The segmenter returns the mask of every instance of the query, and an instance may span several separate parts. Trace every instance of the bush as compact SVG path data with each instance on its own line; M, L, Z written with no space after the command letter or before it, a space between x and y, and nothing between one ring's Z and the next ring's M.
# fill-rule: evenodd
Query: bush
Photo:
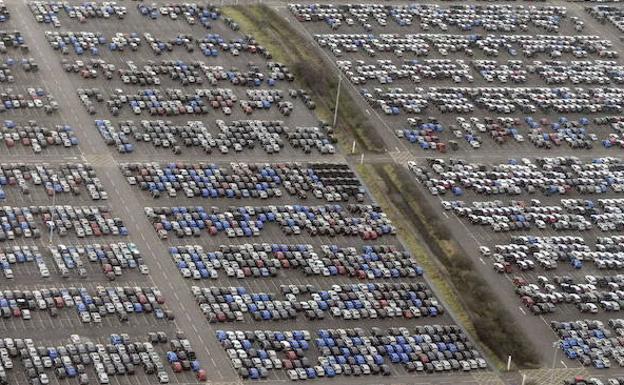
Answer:
M249 22L240 24L244 30L246 25L253 25L253 30L244 32L254 36L260 43L278 52L272 52L288 65L300 86L308 90L319 107L319 113L327 119L333 119L338 83L338 75L323 58L317 50L321 49L268 6L257 5L235 6L229 8L234 10ZM337 117L336 132L345 132L354 137L361 147L370 152L383 152L383 139L376 129L368 120L360 107L343 85ZM342 144L351 147L351 142Z
M510 354L518 366L530 368L539 366L538 357L524 333L520 331L511 315L505 310L490 286L475 270L472 259L466 254L452 238L450 231L440 218L437 211L423 202L427 202L426 198L417 186L411 173L403 167L393 165L390 172L382 165L377 165L376 170L390 191L388 195L393 203L412 223L415 228L420 229L421 235L435 256L442 264L446 270L445 278L452 284L454 294L459 298L473 325L478 339L493 352L504 363Z

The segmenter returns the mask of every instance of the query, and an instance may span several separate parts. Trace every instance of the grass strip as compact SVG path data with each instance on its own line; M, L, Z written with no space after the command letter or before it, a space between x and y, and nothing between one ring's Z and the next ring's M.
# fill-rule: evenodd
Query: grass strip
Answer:
M443 224L434 208L428 206L412 175L403 167L391 163L373 165L360 165L357 170L377 202L388 215L398 229L398 234L425 270L429 280L457 320L475 340L479 341L482 349L487 356L492 359L500 370L504 369L508 355L512 354L512 361L517 368L532 368L539 367L538 357L524 333L520 331L512 317L503 307L489 285L477 272L470 257L461 251L456 242L451 238L448 228ZM428 251L423 247L423 243L428 246ZM422 240L418 239L417 234L421 236Z
M515 365L521 368L532 368L540 366L536 354L526 338L515 325L515 321L503 308L485 280L478 275L469 256L462 252L435 210L421 203L426 201L407 170L394 164L359 165L356 169L377 201L394 222L403 241L427 272L427 277L457 320L475 340L479 340L482 350L501 368L510 353ZM295 76L298 86L309 90L317 105L317 116L327 122L332 122L339 76L332 70L327 70L327 65L311 42L306 37L272 9L265 5L226 6L222 13L238 22L242 32L253 37L273 54L274 59L288 65ZM336 131L343 153L350 153L352 140L356 140L360 148L370 152L383 152L383 141L349 93L341 92ZM423 247L423 242L427 245L428 249Z
M314 46L315 42L311 41L274 10L262 3L252 5L223 7L222 14L233 19L240 25L240 31L255 38L257 42L269 50L275 60L287 65L295 77L295 81L300 87L309 91L317 105L317 116L325 122L333 123L334 108L336 101L338 82L338 75L318 54L318 48ZM361 109L343 84L341 92L335 133L342 150L346 154L351 152L351 144L354 139L359 144L356 148L375 153L383 152L383 140L377 131L362 112Z

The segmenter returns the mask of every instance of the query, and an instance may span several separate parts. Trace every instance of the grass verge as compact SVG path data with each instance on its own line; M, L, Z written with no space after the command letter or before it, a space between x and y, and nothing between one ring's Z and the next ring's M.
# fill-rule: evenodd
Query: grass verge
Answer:
M358 172L378 202L393 220L405 244L427 271L427 276L455 317L475 340L480 341L481 348L500 369L510 353L514 363L521 368L532 368L538 366L537 357L524 336L515 326L515 322L502 307L483 278L475 271L472 261L451 238L447 227L442 223L435 210L419 203L425 200L408 171L393 164L358 166ZM316 114L325 121L332 122L339 76L333 70L327 71L327 65L307 38L273 10L265 5L226 6L222 13L238 22L243 33L251 35L272 53L274 59L288 65L295 76L298 85L310 91L317 105ZM383 152L383 140L365 116L349 92L341 92L336 131L343 153L350 153L352 140L356 140L360 148L370 152ZM429 248L423 247L423 241Z
M295 81L300 87L309 91L317 105L316 111L319 118L331 123L333 119L338 83L338 76L317 53L317 48L313 47L315 43L311 41L272 9L264 4L224 7L222 11L224 15L233 19L240 25L240 30L245 34L253 36L258 42L270 51L274 59L288 65L295 77ZM377 131L362 112L350 93L345 91L343 83L340 98L340 102L335 130L337 138L342 150L346 154L351 152L351 144L354 139L358 143L357 148L370 152L383 152L383 140Z
M379 204L392 220L405 244L426 271L428 279L436 287L436 291L453 313L456 319L480 345L485 354L492 358L499 369L503 369L508 355L511 354L514 365L519 368L533 368L539 366L539 360L527 338L519 329L510 315L505 311L489 285L477 272L470 257L465 254L451 237L447 228L441 221L434 209L420 202L426 202L408 170L394 164L358 165L358 172ZM428 251L422 246L423 242L428 246ZM423 239L419 240L415 234L420 234Z

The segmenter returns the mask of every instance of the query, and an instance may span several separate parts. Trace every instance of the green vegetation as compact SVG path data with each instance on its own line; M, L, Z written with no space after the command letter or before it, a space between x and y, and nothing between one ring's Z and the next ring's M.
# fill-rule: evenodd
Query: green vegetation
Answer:
M451 238L449 230L442 222L435 209L420 202L427 202L407 169L393 164L371 166L360 166L358 171L379 203L398 228L399 235L406 241L406 245L424 267L430 280L443 300L466 330L481 342L487 355L497 357L497 363L500 368L511 353L514 364L521 368L533 368L539 365L538 358L525 335L521 332L510 315L505 311L489 285L476 271L469 256L462 252L458 244ZM422 244L428 245L429 251L423 249ZM416 239L415 234L419 234L423 239ZM429 252L436 257L431 259Z
M223 14L237 21L240 26L241 32L252 36L262 45L268 49L276 60L288 65L300 87L309 91L317 106L317 113L319 118L329 123L333 122L334 109L338 84L338 76L333 69L328 70L328 65L318 53L312 42L307 39L304 35L268 6L261 4L240 6L232 6L223 8ZM383 142L380 136L362 112L353 98L345 89L343 84L340 97L340 107L338 111L337 122L335 133L344 153L351 153L351 143L354 139L358 144L357 148L372 152L382 152Z
M538 366L538 358L510 315L506 312L484 279L478 275L470 258L463 253L438 215L437 210L421 203L426 202L409 171L393 164L358 165L358 172L376 200L397 226L399 235L407 247L426 270L428 279L435 287L438 294L455 317L475 340L479 340L482 349L499 368L503 367L508 355L512 355L514 364L522 368L532 368ZM253 37L271 52L275 60L287 64L295 76L298 86L308 90L316 103L318 117L327 122L332 122L338 81L338 76L318 54L317 48L296 28L266 5L226 6L222 13L238 22L242 32ZM383 140L349 93L342 91L335 133L344 153L351 152L351 141L356 140L359 148L369 152L383 152Z

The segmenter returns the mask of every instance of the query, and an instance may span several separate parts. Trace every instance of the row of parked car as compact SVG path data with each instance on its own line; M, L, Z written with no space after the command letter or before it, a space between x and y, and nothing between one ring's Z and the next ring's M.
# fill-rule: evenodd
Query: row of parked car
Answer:
M30 73L38 72L39 66L37 62L32 58L14 58L10 57L6 59L0 65L0 83L15 83L16 79L15 74L22 72L26 77Z
M563 385L619 385L624 384L624 377L618 377L608 378L604 381L596 377L590 377L586 378L583 376L576 376L573 378L564 380Z
M240 98L229 88L194 89L190 94L180 89L168 89L163 90L157 89L141 89L133 93L124 93L123 89L118 89L105 100L97 97L97 102L105 102L112 116L118 116L125 106L129 107L136 116L146 112L153 116L204 115L217 110L226 115L231 115L237 105L245 114L250 115L256 110L268 110L274 107L283 115L288 116L293 110L293 102L283 100L285 94L282 90L274 89L250 89L246 90L245 98ZM84 105L91 115L95 113L93 101L85 90L78 90ZM308 108L313 109L315 105L310 99L307 104Z
M591 15L598 20L603 24L607 22L611 24L621 32L624 32L624 13L620 7L609 5L596 5L592 7L586 7L586 11Z
M414 162L408 163L408 167L415 175L416 179L426 187L432 195L443 195L449 192L455 195L461 195L467 192L484 195L519 195L540 193L546 196L572 194L591 194L618 193L624 191L624 159L609 157L584 160L574 157L559 157L557 158L538 158L533 161L525 158L519 161L511 160L506 163L497 163L485 164L456 159L447 160L440 158L430 159L421 166Z
M15 277L13 269L17 265L29 263L35 263L42 279L50 276L50 272L43 256L39 250L38 246L23 246L16 245L4 247L0 252L0 268L4 277L9 280Z
M479 5L450 5L419 4L399 5L375 4L289 4L289 9L300 22L325 22L335 31L342 25L353 26L360 26L370 32L373 28L373 19L376 27L386 27L389 19L393 20L398 26L413 29L417 22L421 30L438 29L442 31L447 31L451 28L463 31L470 31L480 28L489 32L514 32L527 31L531 28L537 28L549 33L557 33L562 24L566 23L566 8L561 6L507 5L497 4ZM580 20L569 18L577 25L583 25Z
M109 52L123 53L126 49L135 52L146 46L150 49L152 53L156 56L171 52L178 47L188 53L193 53L196 47L207 57L217 57L220 52L227 53L234 56L238 56L242 53L247 53L251 55L260 54L267 58L271 58L271 54L251 37L247 37L227 40L217 33L210 33L200 38L189 35L179 34L172 38L165 38L157 37L148 32L141 33L135 32L128 33L124 32L117 32L113 35L107 36L101 32L73 31L45 31L45 37L51 47L63 55L68 55L72 52L76 55L80 56L88 53L92 56L100 56L100 49L105 49ZM0 46L0 52L7 49Z
M624 238L618 235L606 237L597 237L593 245L588 244L585 238L580 236L563 236L541 237L529 235L511 237L510 243L497 244L492 248L485 246L480 247L481 254L491 260L492 265L498 273L512 274L515 270L529 274L524 276L516 276L511 280L522 303L531 313L536 315L554 312L558 306L575 307L578 312L595 314L601 311L608 312L620 311L624 305L624 277L618 273L614 274L610 272L624 268L623 252L624 248ZM596 271L611 271L603 275L589 272L583 276L561 275L552 275L562 265L567 265L577 270L583 269L585 263L591 263ZM543 273L532 272L537 268L543 269Z
M90 198L94 200L106 200L108 196L99 178L95 175L95 171L90 164L83 163L38 164L28 163L0 163L0 200L6 200L5 190L12 187L19 188L20 193L26 195L30 194L34 188L43 188L48 196L53 196L57 194L71 194L75 196L79 195L84 191L88 192Z
M616 133L609 133L605 138L598 127L591 125L591 121L587 117L582 117L577 120L570 119L564 116L559 117L557 120L551 121L549 119L543 118L538 121L529 116L524 119L529 128L529 141L537 147L548 149L565 144L572 149L583 149L590 150L596 144L600 143L605 148L616 148L622 144L621 136ZM600 138L595 132L601 133Z
M423 81L452 81L458 83L465 81L471 82L475 80L471 74L470 67L462 60L440 59L404 60L399 67L391 60L385 59L378 59L373 62L368 62L361 60L357 60L353 62L349 60L339 60L336 64L353 84L360 85L366 84L370 80L374 80L382 84L390 84L396 81L408 80L414 83L420 83Z
M45 232L55 233L64 236L71 232L80 238L86 237L107 235L124 236L129 232L120 218L111 216L109 207L99 206L66 206L33 206L25 207L3 206L0 210L0 241L13 240L17 238L40 238L42 234L39 222L45 226Z
M58 104L54 96L42 88L27 87L26 94L19 90L12 88L5 88L3 92L0 93L0 112L8 112L12 110L26 109L33 110L42 110L47 114L52 114L58 110Z
M209 33L200 38L190 34L178 35L172 39L164 40L159 37L155 37L149 33L143 33L144 38L154 54L158 56L166 52L172 52L176 46L184 48L187 53L191 53L195 51L196 46L205 57L215 57L219 56L220 52L227 53L233 56L238 57L242 53L252 55L258 55L266 59L271 59L272 55L268 50L257 42L252 36L248 35L233 39L227 40L218 33Z
M538 276L536 282L529 282L520 277L515 277L513 281L516 293L520 297L523 304L534 314L546 313L555 311L556 306L572 305L582 313L596 314L600 311L611 312L620 312L624 303L624 293L620 288L622 281L622 276L602 276L586 275L582 281L566 275L552 277L552 282L547 276Z
M458 150L458 140L464 140L473 149L481 149L485 141L484 136L488 136L497 144L502 145L510 142L517 143L524 143L528 142L540 149L549 149L565 145L572 149L591 149L596 145L601 145L605 148L621 148L624 144L622 128L624 124L616 116L590 119L585 116L575 120L562 116L553 120L546 118L535 119L531 116L525 116L524 122L528 128L528 132L522 123L521 119L508 116L490 117L479 118L474 116L467 119L462 116L457 116L454 124L444 124L434 117L424 119L420 117L411 117L407 119L409 126L405 128L395 130L396 137L404 139L426 150L432 149L444 153L449 149ZM450 131L455 138L446 142L442 140L443 131ZM382 108L399 113L398 107L390 107L381 103ZM606 125L615 132L605 132ZM408 105L412 109L415 105ZM467 103L466 98L462 102Z
M589 366L599 369L606 369L612 367L612 361L619 366L624 366L624 348L621 337L624 332L624 321L621 319L611 319L607 322L608 328L601 320L592 320L588 319L569 322L564 322L552 321L550 326L559 337L559 346L567 358L573 360L577 360L584 366Z
M557 268L559 263L568 264L577 269L582 269L584 262L592 263L597 270L618 270L624 267L621 253L624 249L621 236L614 235L607 237L597 237L592 249L583 237L565 236L540 237L536 236L513 236L508 244L496 244L493 250L486 246L481 247L481 254L492 258L494 269L500 272L511 273L514 263L521 270L531 270L536 267L540 267L546 270L552 270Z
M348 329L331 329L318 331L319 338L314 340L322 355L318 358L321 365L328 364L335 368L334 364L341 364L345 361L350 364L354 361L361 365L363 360L357 356L364 355L365 364L361 368L363 374L369 374L366 365L370 366L370 372L377 374L376 365L380 365L381 374L389 374L381 366L389 362L393 364L400 364L408 372L419 372L423 373L460 371L469 372L474 370L487 368L487 363L457 325L423 325L415 327L413 332L404 327L395 327L385 330L375 327L370 330L370 334L360 328Z
M275 293L249 292L243 287L191 287L196 301L209 322L245 321L247 313L255 321L296 319L298 314L302 314L309 320L323 320L328 314L332 317L347 320L401 318L410 319L443 314L444 310L424 283L371 283L367 284L351 284L335 285L325 290L307 286L304 290L296 289L296 294L287 286L282 286L283 298L279 298Z
M578 88L521 87L418 87L411 91L407 91L399 87L375 88L372 92L366 88L359 91L362 96L373 108L379 109L386 115L398 115L402 113L413 114L419 114L427 110L430 105L441 113L468 113L479 110L491 113L508 114L521 112L531 114L539 111L546 113L619 113L623 107L619 101L624 91L619 88L592 88L588 89Z
M391 236L396 234L396 229L385 213L377 205L349 204L345 206L328 204L321 206L287 205L250 207L235 207L225 210L214 207L207 209L201 206L191 207L144 207L145 214L160 238L167 239L170 231L179 238L190 237L200 237L203 233L215 236L222 232L230 238L259 236L265 225L276 224L285 235L300 235L304 232L310 236L358 236L365 240L373 240L383 236Z
M279 370L286 368L303 370L304 379L315 378L315 372L308 376L307 368L311 365L309 358L304 353L310 349L311 334L308 330L274 331L267 330L231 331L216 330L217 339L225 350L234 368L242 378L256 380L269 377L269 370Z
M624 83L623 73L623 67L614 60L577 60L565 61L557 60L535 61L526 64L521 61L509 61L505 63L499 63L491 60L487 61L483 60L478 64L481 70L481 75L489 82L496 80L504 83L510 80L516 83L525 83L529 75L538 75L541 80L547 84L564 84L568 83L590 85L598 85L614 83L619 84Z
M381 245L365 246L359 251L354 247L339 247L335 245L321 245L321 253L317 253L311 245L295 244L247 244L237 245L222 245L216 250L205 251L201 245L186 245L169 247L169 253L183 277L197 279L217 279L220 271L224 271L227 277L242 279L249 277L271 277L278 276L280 270L297 269L309 276L344 276L361 279L397 278L415 278L423 275L423 270L408 252L400 250L395 246Z
M52 317L56 317L65 309L75 309L82 323L101 323L104 317L116 317L121 321L128 321L129 315L138 314L152 314L157 320L174 319L173 313L164 307L165 300L159 289L155 287L98 287L94 290L90 290L84 287L55 288L36 290L5 290L0 293L0 313L4 319L16 317L26 320L30 320L32 316L31 312L46 312Z
M392 372L390 364L400 365L409 372L441 372L457 370L468 371L487 368L487 364L460 328L454 325L425 325L416 327L411 331L404 327L385 330L376 327L369 330L359 328L339 329L319 329L314 343L320 352L316 362L311 361L308 354L312 340L311 333L305 330L281 331L241 330L231 331L216 330L218 340L226 351L234 367L243 378L257 379L266 378L270 370L285 370L290 380L304 380L322 377L374 375L390 375Z
M91 244L69 245L62 244L47 246L59 273L63 277L69 277L71 272L77 272L78 276L86 278L88 273L86 268L87 262L97 264L101 267L102 272L108 280L114 280L118 277L122 276L125 271L136 269L142 274L146 275L149 274L149 269L140 253L138 248L133 242L116 242L118 243ZM19 254L16 261L20 261Z
M61 124L53 126L42 125L33 119L26 122L18 122L11 120L4 120L0 125L0 134L2 137L4 145L9 148L14 147L18 145L31 148L34 153L41 153L43 149L50 147L65 148L71 148L78 145L79 141L74 132L73 128L66 124Z
M332 127L287 127L282 120L237 120L226 122L222 120L216 120L217 131L212 130L201 121L189 121L185 123L177 123L167 120L143 120L138 122L131 120L120 121L117 128L110 120L96 120L95 124L100 134L108 145L115 146L120 153L129 153L135 151L135 142L150 144L156 148L168 149L176 154L181 154L184 148L197 148L208 154L217 151L222 154L227 154L231 151L240 152L253 150L257 145L267 154L279 153L287 141L292 148L296 148L308 154L315 150L322 154L334 154L336 150L334 145L336 141Z
M315 198L329 202L355 200L364 201L364 190L356 176L347 164L325 163L312 163L303 165L299 163L279 163L275 164L261 163L232 163L228 166L220 166L215 164L178 162L165 164L155 163L124 163L120 165L121 171L130 184L150 193L155 199L166 193L170 197L176 197L179 192L190 198L196 197L211 198L255 198L266 199L283 197L283 191L300 199L307 199L309 193Z
M468 82L474 82L474 72L478 73L482 79L490 83L512 83L521 84L526 83L531 79L540 80L548 84L576 84L591 85L620 84L624 83L624 67L613 60L578 60L564 61L558 60L530 61L514 60L500 61L488 59L471 60L468 65L463 59L417 59L403 60L399 65L388 59L377 59L373 61L357 60L353 62L349 60L340 60L336 62L338 66L352 83L358 85L366 84L369 80L377 82L382 85L405 81L409 81L414 83L444 81L459 83Z
M57 28L61 26L59 15L64 15L81 23L85 23L91 19L109 19L113 17L119 20L124 19L127 12L126 7L114 1L109 1L102 3L89 1L74 5L67 2L61 1L35 0L29 3L29 7L37 22L41 23L50 24Z
M120 236L124 236L128 235L128 231L122 219L111 215L110 208L105 206L47 206L31 208L27 210L22 209L24 215L31 229L35 219L29 214L40 215L48 231L57 233L62 237L72 230L78 238L109 235ZM11 219L11 211L16 212L18 208L12 209L10 207L7 213Z
M0 2L0 22L5 22L9 20L10 18L10 12L3 0L1 1Z
M141 36L137 33L126 33L118 32L108 38L99 32L75 31L45 31L45 37L51 47L64 55L69 55L70 49L77 55L82 55L87 52L94 56L100 55L100 48L108 47L110 51L119 52L123 52L126 48L134 51L138 50L142 42Z
M131 84L143 86L158 86L162 84L161 75L184 86L201 85L205 82L209 85L216 87L219 82L227 81L231 84L237 86L260 87L265 84L271 87L276 85L278 81L294 81L294 76L286 66L276 62L267 62L268 70L264 72L256 65L252 63L248 64L247 72L234 67L227 70L222 66L214 65L207 65L204 61L161 60L157 62L149 60L140 66L133 62L127 60L124 66L119 66L99 58L90 58L85 60L71 59L63 59L62 64L67 73L78 73L83 79L97 79L101 76L108 80L119 79L125 84ZM0 81L4 81L1 74ZM4 71L10 71L10 67Z
M91 263L98 263L101 267L102 271L109 280L113 280L117 277L122 275L124 270L137 269L143 274L149 274L149 269L144 263L136 244L119 242L107 244L65 245L51 245L47 248L61 277L69 277L71 271L76 271L80 277L87 278L86 264L83 258ZM14 269L18 265L32 263L36 265L41 278L50 278L50 271L43 253L38 246L16 245L7 246L0 250L0 269L7 280L15 278Z
M56 380L74 379L81 385L86 385L90 383L88 368L92 368L95 372L98 383L109 384L112 376L135 375L140 368L147 375L155 375L159 384L169 383L169 375L166 370L165 363L170 363L174 373L193 370L200 381L205 381L206 373L196 358L195 352L189 341L183 333L179 331L174 338L169 338L165 332L150 332L146 341L134 340L126 333L112 334L103 342L95 342L90 339L83 339L77 335L71 335L69 342L56 345L36 345L31 338L5 338L0 341L0 358L2 362L0 369L0 382L7 383L7 370L13 370L18 364L24 370L30 385L47 385L51 381L48 373L52 372ZM166 361L161 358L164 349L169 349L164 352Z
M9 53L9 49L13 52L20 52L25 53L29 52L29 48L21 32L17 30L8 31L6 30L0 30L0 53L5 54Z
M145 111L152 115L163 115L167 116L189 114L206 114L213 110L220 110L225 114L230 114L239 99L230 88L196 89L191 92L187 92L180 89L167 89L163 90L150 88L151 89L140 89L132 93L125 93L122 89L118 89L105 101L110 113L114 116L118 115L124 106L128 106L134 114L139 115Z
M442 56L457 55L463 57L477 55L481 56L496 57L502 55L515 57L521 54L525 57L544 57L552 59L557 59L565 56L578 59L591 57L609 59L618 57L618 52L614 49L612 41L595 35L512 35L476 34L464 35L423 33L419 34L315 34L314 38L320 46L327 49L337 58L341 57L345 54L365 54L370 57L391 54L398 59L409 54L410 58L430 55L435 50L433 54Z
M505 203L498 200L494 201L473 201L470 205L466 205L464 201L442 201L442 206L447 210L451 210L459 217L465 218L473 225L487 226L496 232L505 232L517 230L526 230L534 227L542 229L589 231L595 226L602 231L608 232L620 230L624 224L624 217L622 213L624 199L599 199L595 201L579 199L562 199L559 204L544 205L538 200L534 199L529 202L521 201L513 201Z
M158 20L160 16L167 17L171 20L183 20L190 25L194 25L198 22L207 29L211 29L211 21L217 20L221 17L220 9L214 5L210 4L202 4L173 2L158 6L155 4L150 5L141 3L137 4L137 8L140 14L153 20Z

